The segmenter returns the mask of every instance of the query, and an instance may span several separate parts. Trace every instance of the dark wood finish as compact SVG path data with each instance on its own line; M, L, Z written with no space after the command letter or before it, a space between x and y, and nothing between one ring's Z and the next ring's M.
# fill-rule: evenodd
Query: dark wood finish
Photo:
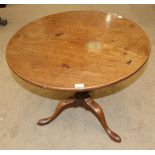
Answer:
M21 28L11 39L7 47L7 60L12 70L22 78L34 84L45 88L69 91L82 91L91 90L107 86L125 79L133 74L145 63L149 56L150 52L150 45L148 37L142 29L138 25L126 18L113 14L107 14L102 12L92 11L75 11L71 12L60 13L48 16L35 21ZM75 84L80 84L84 84L84 89L79 88L75 88Z
M91 11L72 11L70 12L60 13L44 17L29 24L20 29L10 40L7 47L6 54L7 61L12 70L19 76L25 80L35 85L45 88L60 90L71 91L77 92L70 98L60 102L56 109L55 113L51 116L38 121L38 125L44 125L49 123L53 120L65 109L69 107L75 107L80 106L92 112L96 116L111 139L116 142L120 142L121 138L109 128L106 122L104 114L100 106L89 96L88 91L108 86L125 79L131 76L143 66L147 60L150 54L150 43L148 38L144 31L135 23L130 20L115 14L108 14L103 12Z
M119 143L120 141L121 143L121 138L114 132L109 128L106 122L104 114L102 108L92 99L90 97L88 93L89 92L77 92L79 93L74 93L76 94L68 99L61 101L58 105L53 115L49 117L42 119L38 121L38 125L45 125L49 123L55 119L61 112L67 108L74 107L79 107L77 106L83 107L87 110L91 111L98 119L109 136L112 140Z

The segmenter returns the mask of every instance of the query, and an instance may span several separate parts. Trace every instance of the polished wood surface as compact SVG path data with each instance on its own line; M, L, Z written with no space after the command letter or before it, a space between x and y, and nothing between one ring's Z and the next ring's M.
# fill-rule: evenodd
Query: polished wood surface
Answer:
M21 28L10 40L7 47L6 57L9 65L16 74L27 81L39 86L46 88L71 91L69 90L89 90L110 85L128 77L134 73L145 63L149 56L150 52L150 43L148 38L144 31L136 24L130 20L118 15L112 14L107 14L103 12L91 11L74 11L55 14L39 19ZM76 84L83 84L82 88L76 87Z
M46 125L55 119L61 112L67 108L80 106L92 112L96 116L111 139L116 142L121 142L121 137L110 129L106 122L103 110L89 95L89 91L92 90L110 85L125 79L133 74L137 71L144 65L148 58L150 53L150 43L148 38L144 31L135 23L121 16L113 14L107 14L103 12L91 11L74 11L70 12L61 13L48 16L35 21L21 28L10 40L7 47L6 56L9 65L16 74L27 81L34 84L45 88L70 91L75 91L76 93L71 97L60 102L52 116L38 120L38 125Z
M87 110L91 111L98 119L108 135L113 141L118 143L122 141L121 140L120 136L115 133L115 132L110 129L106 122L103 110L102 109L92 98L91 100L90 94L89 96L88 92L78 92L74 94L74 95L69 98L65 100L61 101L60 102L57 107L53 115L49 116L51 117L44 118L38 121L38 125L46 125L52 121L64 110L71 107L83 107Z

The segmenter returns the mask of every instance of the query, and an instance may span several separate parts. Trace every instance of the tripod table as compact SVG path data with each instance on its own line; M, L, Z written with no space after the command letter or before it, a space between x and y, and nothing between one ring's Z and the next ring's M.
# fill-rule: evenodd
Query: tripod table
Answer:
M110 86L129 77L135 73L144 65L148 58L151 50L148 37L144 31L135 22L116 14L100 12L98 11L69 11L50 15L29 23L16 32L14 36L10 40L7 47L6 54L7 61L11 69L21 78L35 85L45 88L63 91L70 91L75 92L74 95L60 102L57 107L53 115L38 121L38 125L46 125L56 118L63 110L69 107L74 107L81 106L90 111L96 116L111 139L116 142L121 142L120 136L110 129L106 122L102 108L92 99L90 92L97 89Z

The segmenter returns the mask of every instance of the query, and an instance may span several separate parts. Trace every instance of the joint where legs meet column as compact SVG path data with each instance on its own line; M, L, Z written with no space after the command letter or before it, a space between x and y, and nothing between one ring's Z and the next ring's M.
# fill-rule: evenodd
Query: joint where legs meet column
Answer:
M102 109L90 96L88 92L77 92L71 97L65 100L61 101L60 102L56 108L54 114L49 117L42 119L38 121L38 125L45 125L49 123L55 119L61 112L68 108L73 107L82 107L91 112L96 116L105 130L106 132L113 141L117 142L121 142L121 138L114 132L111 130L107 124L104 114L103 110Z

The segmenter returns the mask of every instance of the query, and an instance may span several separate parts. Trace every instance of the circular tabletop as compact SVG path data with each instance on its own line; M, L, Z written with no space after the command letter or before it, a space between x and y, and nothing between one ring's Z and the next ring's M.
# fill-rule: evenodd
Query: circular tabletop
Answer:
M90 90L108 86L125 79L133 74L143 66L148 59L151 49L149 40L145 32L134 22L119 15L95 11L72 11L68 12L60 13L47 16L33 22L21 28L10 40L7 47L6 54L7 61L12 70L19 76L25 80L31 83L45 88L70 91L79 90Z

